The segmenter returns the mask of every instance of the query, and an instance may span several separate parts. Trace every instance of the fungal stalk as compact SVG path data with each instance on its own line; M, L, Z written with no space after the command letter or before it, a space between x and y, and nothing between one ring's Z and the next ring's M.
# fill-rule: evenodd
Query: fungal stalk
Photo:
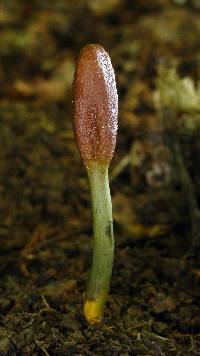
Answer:
M93 260L88 285L85 295L83 308L86 319L91 324L97 324L101 322L111 279L114 253L113 221L112 220L112 206L109 186L108 173L108 168L114 152L116 142L118 107L118 99L114 72L109 55L101 46L94 44L89 44L84 47L80 53L76 68L73 86L74 110L74 126L75 134L79 150L84 164L87 170L90 186L92 203L94 244L93 249Z

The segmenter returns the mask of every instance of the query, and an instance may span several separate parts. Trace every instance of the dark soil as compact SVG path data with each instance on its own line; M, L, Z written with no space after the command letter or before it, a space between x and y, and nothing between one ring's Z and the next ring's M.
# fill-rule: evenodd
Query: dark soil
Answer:
M0 13L0 58L1 62L0 75L0 243L0 355L51 355L55 356L68 355L136 355L140 356L175 355L184 356L200 355L200 261L198 243L198 218L193 218L199 208L200 194L200 168L199 125L189 132L184 129L181 120L199 120L199 114L177 113L176 118L182 131L177 133L177 141L182 151L183 164L188 175L187 188L179 178L180 173L163 128L159 120L154 99L158 65L163 64L167 67L175 66L181 77L189 76L197 84L200 71L199 51L200 26L198 1L185 1L184 6L177 5L175 1L164 0L148 1L110 1L95 7L98 1L31 1L11 1L2 1ZM89 190L85 169L81 163L74 138L72 124L71 86L75 62L80 49L85 43L100 43L109 51L117 75L120 104L118 146L110 169L116 250L112 282L103 322L100 326L88 326L82 314L82 300L90 268L92 227ZM155 169L162 161L162 174Z

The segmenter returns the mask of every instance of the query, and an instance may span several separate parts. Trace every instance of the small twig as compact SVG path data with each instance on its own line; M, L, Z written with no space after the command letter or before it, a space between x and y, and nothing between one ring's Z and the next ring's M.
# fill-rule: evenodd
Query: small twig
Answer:
M181 186L183 195L187 199L189 210L189 221L191 222L192 230L193 240L188 252L184 258L187 258L194 249L199 246L200 242L200 213L195 193L195 188L192 180L185 165L183 156L181 146L178 135L176 135L175 112L170 108L163 108L161 112L161 117L165 128L168 133L167 137L166 135L168 145L172 153L172 156L174 160L177 172L179 173L180 181Z
M122 172L129 164L130 162L130 154L127 155L121 159L119 163L114 167L110 175L110 182L114 181Z
M46 356L50 356L50 355L45 348L46 347L41 346L36 338L35 339L36 345L43 351Z

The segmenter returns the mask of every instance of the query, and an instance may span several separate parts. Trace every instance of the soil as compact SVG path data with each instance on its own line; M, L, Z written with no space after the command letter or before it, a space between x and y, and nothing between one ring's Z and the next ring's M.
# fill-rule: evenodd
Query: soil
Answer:
M0 355L32 355L93 355L184 356L200 355L200 295L199 216L200 188L199 180L200 142L199 115L198 110L191 113L184 111L176 111L177 133L171 144L166 139L166 133L160 122L156 102L158 67L163 64L166 68L175 67L180 78L190 77L196 88L200 71L199 52L200 24L199 26L199 1L180 1L158 0L151 2L145 0L131 1L39 1L29 1L2 1L0 16L0 57L1 61L0 76L1 85L0 98L0 298ZM89 188L85 170L80 160L73 133L71 86L76 58L80 49L85 43L101 43L110 53L117 77L120 106L118 142L110 170L116 248L112 281L103 323L97 326L88 326L82 313L82 301L91 262L92 225ZM182 154L182 163L178 165L171 149L176 139ZM187 176L187 188L180 178L183 166Z

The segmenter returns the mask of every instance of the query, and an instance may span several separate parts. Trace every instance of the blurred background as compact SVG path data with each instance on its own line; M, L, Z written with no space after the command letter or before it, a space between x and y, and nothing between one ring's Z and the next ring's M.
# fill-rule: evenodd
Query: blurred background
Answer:
M199 333L199 320L190 325L200 307L194 300L199 293L199 266L200 220L199 216L200 192L200 53L199 49L200 27L200 0L81 0L77 1L63 0L52 1L48 0L1 0L0 9L0 237L1 244L0 251L0 289L2 293L0 304L4 321L0 330L5 339L0 345L0 351L3 356L10 352L31 355L47 354L54 355L80 355L80 343L89 345L82 354L145 355L153 341L157 346L158 338L154 334L171 338L170 346L164 343L147 355L162 355L155 352L168 352L173 343L175 352L182 350L184 336L178 340L174 340L174 330L181 335ZM119 129L116 151L110 167L110 178L113 201L114 228L117 242L111 299L111 316L107 315L109 325L113 323L114 332L101 330L105 338L101 345L102 349L95 349L94 334L84 334L82 327L86 327L81 315L81 298L90 264L92 227L89 190L86 173L79 156L73 133L72 84L76 61L81 48L87 43L97 43L103 46L110 55L116 75L119 98ZM19 345L25 337L23 329L16 339L17 326L30 322L31 313L36 313L44 307L54 309L68 315L67 324L74 322L74 329L70 331L62 320L52 319L52 323L58 332L56 342L41 328L45 320L51 330L48 317L41 314L36 323L32 321L28 329L29 341L24 342L24 350ZM180 291L172 297L177 285L171 278L184 270ZM187 267L179 264L183 256L190 256ZM123 336L118 345L112 342L114 337L118 340L118 329ZM69 347L63 342L69 335L74 344ZM37 335L37 342L33 341L37 323L41 338ZM145 336L146 344L138 337L138 332ZM12 348L8 337L12 329ZM138 288L141 293L137 300L135 293ZM198 347L193 342L194 350L198 351ZM191 339L186 347L191 348ZM124 325L120 324L122 314ZM187 314L189 322L184 322ZM183 310L178 309L184 303Z

